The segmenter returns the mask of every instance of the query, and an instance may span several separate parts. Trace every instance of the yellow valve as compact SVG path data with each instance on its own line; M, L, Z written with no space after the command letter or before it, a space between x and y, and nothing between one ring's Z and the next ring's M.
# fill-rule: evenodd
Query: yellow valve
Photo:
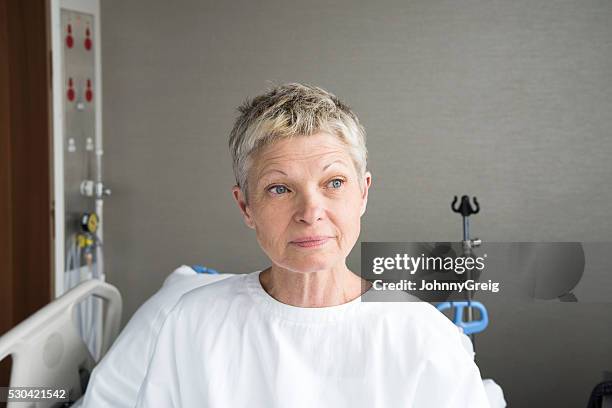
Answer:
M79 248L84 248L92 246L94 243L93 239L88 236L83 234L79 234L77 237L77 240Z
M93 212L89 218L87 225L89 230L89 232L94 233L96 232L98 224L98 218L96 214L94 213Z
M99 221L98 217L96 213L84 213L81 219L81 225L84 231L89 232L93 234L97 231L97 229Z

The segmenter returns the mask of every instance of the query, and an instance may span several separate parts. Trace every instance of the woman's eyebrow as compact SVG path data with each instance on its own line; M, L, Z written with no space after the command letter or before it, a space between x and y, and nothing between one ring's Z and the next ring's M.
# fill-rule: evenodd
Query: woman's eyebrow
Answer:
M271 169L266 171L262 173L261 173L259 177L262 178L269 173L276 172L280 173L286 176L288 176L287 173L284 172L280 170L276 169Z
M346 166L346 162L345 164L344 160L338 159L330 163L323 167L323 171L327 170L330 166L336 163L342 164L342 165Z

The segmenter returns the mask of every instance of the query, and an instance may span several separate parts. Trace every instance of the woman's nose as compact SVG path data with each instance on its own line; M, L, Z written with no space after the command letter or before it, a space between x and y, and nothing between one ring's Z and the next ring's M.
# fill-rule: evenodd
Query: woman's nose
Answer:
M296 222L311 224L323 219L325 215L324 198L315 192L304 192L298 201L298 207L295 216Z

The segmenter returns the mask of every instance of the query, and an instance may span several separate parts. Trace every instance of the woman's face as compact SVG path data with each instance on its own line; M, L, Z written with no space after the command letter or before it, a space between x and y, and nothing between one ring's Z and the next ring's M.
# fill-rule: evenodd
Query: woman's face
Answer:
M363 190L361 189L357 172L345 145L334 136L321 131L315 135L282 140L265 147L255 157L248 177L249 189L249 206L246 205L242 191L235 185L233 189L233 195L241 210L246 224L255 229L258 241L263 250L276 266L296 272L311 272L344 266L346 258L356 242L360 232L360 219L366 209L368 190L371 183L371 175L368 171L363 177ZM315 236L324 236L326 240L299 245L296 241Z

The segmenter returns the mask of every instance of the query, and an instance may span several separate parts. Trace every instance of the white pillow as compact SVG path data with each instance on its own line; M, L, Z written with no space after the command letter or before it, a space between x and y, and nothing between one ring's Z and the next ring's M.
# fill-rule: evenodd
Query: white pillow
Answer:
M170 274L159 291L149 299L139 308L119 335L108 352L92 372L82 407L89 408L109 407L118 408L131 408L135 406L138 392L145 377L148 364L154 349L154 343L167 315L184 293L201 286L233 276L233 274L198 274L191 267L183 265Z

